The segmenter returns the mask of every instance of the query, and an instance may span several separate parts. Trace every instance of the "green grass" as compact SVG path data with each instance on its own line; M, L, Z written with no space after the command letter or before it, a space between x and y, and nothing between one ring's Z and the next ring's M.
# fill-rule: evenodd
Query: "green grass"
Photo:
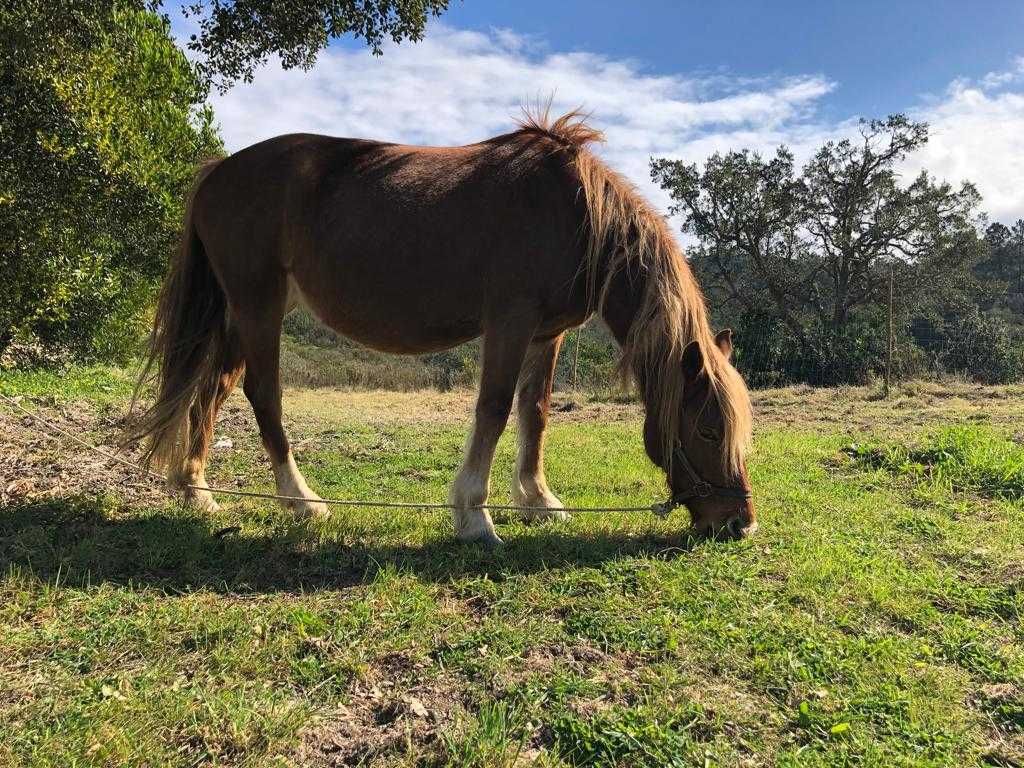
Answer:
M873 446L851 446L850 453L866 465L885 469L895 474L902 474L936 485L949 492L974 492L988 497L1018 499L1024 496L1024 447L1000 434L990 427L973 426L944 427L922 444L909 447L904 444Z
M785 765L1017 766L1024 757L1024 566L1024 506L1018 490L1020 451L1001 424L949 431L911 424L887 439L862 436L853 455L843 422L807 428L762 418L751 468L762 529L752 540L724 544L688 541L682 512L662 522L645 515L579 515L563 526L527 526L508 516L498 522L508 546L494 553L454 542L445 514L342 509L322 525L300 526L272 506L252 500L229 502L214 516L193 515L170 502L140 503L116 491L8 501L0 515L0 766L358 765L548 766ZM307 414L289 425L310 484L330 496L441 500L461 454L465 423L433 416L423 396L405 395L406 411L383 416L300 394L287 397L286 411ZM664 495L661 479L642 454L638 412L619 405L615 414L552 419L547 475L563 501L581 505L648 502ZM41 398L97 400L102 408L123 394L117 375L76 374L59 380L0 378L0 386ZM210 480L269 490L269 472L255 433L231 423L235 450L215 455ZM500 442L492 483L496 500L506 499L515 435Z
M10 396L27 396L57 398L64 400L87 397L91 400L103 403L122 400L131 395L138 371L127 371L106 366L98 365L85 367L77 366L59 370L37 369L24 371L18 370L0 370L0 393Z

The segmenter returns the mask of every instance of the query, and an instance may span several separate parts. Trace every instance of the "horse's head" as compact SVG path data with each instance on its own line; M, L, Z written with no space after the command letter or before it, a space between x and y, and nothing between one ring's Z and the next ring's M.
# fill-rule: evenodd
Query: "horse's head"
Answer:
M730 538L741 538L755 532L757 525L744 456L749 437L750 421L749 397L740 377L729 361L732 351L732 332L727 330L716 335L717 350L709 350L710 355L721 353L721 360L707 361L697 341L692 342L685 348L681 362L684 385L677 414L674 440L667 441L658 419L649 409L644 430L645 447L652 462L665 469L673 503L685 505L690 512L695 533ZM713 385L708 364L716 365L719 373Z

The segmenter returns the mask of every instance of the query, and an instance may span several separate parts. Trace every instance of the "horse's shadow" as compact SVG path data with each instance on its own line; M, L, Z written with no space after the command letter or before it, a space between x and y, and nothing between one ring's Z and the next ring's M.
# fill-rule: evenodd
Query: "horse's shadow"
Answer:
M282 527L269 524L256 536L233 529L217 529L210 519L172 509L142 517L121 517L114 506L97 497L70 496L43 501L0 507L0 568L6 575L18 570L48 582L58 581L65 586L128 585L178 592L202 589L234 593L271 592L306 592L318 589L341 589L371 582L384 570L412 573L425 580L440 583L471 575L502 579L563 567L592 566L630 554L673 558L689 551L693 543L684 533L636 535L606 528L589 533L549 525L532 527L523 535L506 538L507 545L496 550L458 542L444 534L421 545L375 544L370 536L326 539L301 526Z

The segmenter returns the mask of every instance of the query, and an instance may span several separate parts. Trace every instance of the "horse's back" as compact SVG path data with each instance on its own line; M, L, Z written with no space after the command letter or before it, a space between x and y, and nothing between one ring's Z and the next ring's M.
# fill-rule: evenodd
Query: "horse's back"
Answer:
M239 284L258 273L282 272L324 322L344 334L380 349L415 352L450 346L481 333L488 305L500 302L550 303L551 284L557 283L562 293L580 269L573 247L579 234L579 218L559 164L540 148L501 139L458 147L422 147L309 134L290 134L258 143L225 159L199 190L203 210L196 213L197 230L213 257L232 261L217 271L235 274Z

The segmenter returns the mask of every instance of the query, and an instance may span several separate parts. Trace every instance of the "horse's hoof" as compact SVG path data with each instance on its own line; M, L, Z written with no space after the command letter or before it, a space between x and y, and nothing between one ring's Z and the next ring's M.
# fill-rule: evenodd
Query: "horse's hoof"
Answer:
M531 508L521 512L521 519L527 523L540 523L550 521L560 523L567 521L569 517L568 513L564 511L562 502L551 493L541 497L533 499L517 499L517 505Z
M560 523L567 521L569 517L568 513L561 509L551 509L539 507L522 512L522 518L525 523L541 523L550 521Z
M504 542L493 529L480 528L469 530L465 530L457 532L457 537L461 542L478 544L490 548L503 546Z
M329 509L328 505L318 500L310 500L302 502L295 502L289 507L296 518L300 520L322 520L329 517Z
M183 503L188 509L207 514L212 514L220 511L220 507L209 491L199 490L192 490L186 492L183 497Z

